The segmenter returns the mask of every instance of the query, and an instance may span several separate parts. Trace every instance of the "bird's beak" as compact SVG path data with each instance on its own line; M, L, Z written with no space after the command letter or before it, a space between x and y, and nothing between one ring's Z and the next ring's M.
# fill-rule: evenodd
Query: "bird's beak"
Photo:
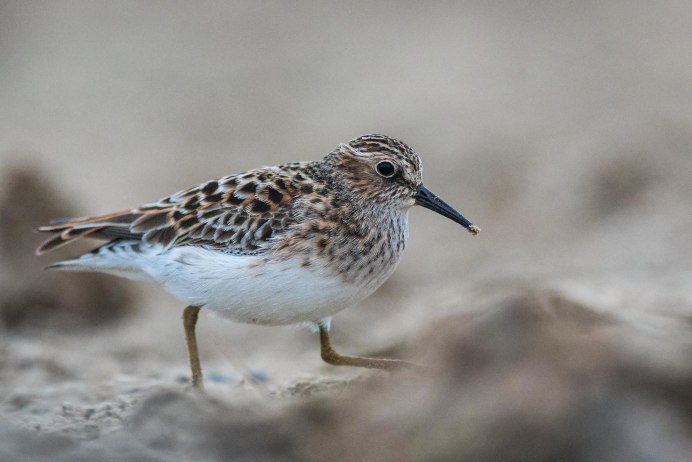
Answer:
M471 234L476 235L480 232L480 229L474 225L467 219L454 209L422 185L421 185L414 196L417 205L420 205L438 213L458 223L467 229Z

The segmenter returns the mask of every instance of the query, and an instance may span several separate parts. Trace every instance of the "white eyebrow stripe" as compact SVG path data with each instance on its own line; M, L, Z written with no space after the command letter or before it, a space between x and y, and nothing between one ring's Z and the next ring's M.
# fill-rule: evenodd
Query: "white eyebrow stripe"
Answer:
M347 150L353 154L360 157L367 157L367 154L357 150L350 146L349 144L345 143L340 143L339 147Z

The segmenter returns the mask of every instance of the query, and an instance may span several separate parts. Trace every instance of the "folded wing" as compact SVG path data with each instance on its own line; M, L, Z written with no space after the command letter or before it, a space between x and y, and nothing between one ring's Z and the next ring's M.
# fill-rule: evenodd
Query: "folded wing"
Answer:
M291 176L275 168L267 168L210 181L139 208L99 216L56 220L37 230L54 234L36 250L39 255L81 238L88 237L111 241L120 239L139 240L149 244L162 246L166 248L179 245L197 245L225 250L234 253L260 253L268 248L273 239L282 234L287 228L295 199L300 195L300 190Z

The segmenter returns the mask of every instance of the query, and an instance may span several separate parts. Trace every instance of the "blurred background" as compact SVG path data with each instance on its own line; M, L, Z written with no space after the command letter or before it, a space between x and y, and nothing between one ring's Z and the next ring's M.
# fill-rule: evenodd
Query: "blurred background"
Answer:
M603 454L619 455L608 460L686 460L692 423L692 48L692 3L684 1L469 1L449 2L95 1L25 2L4 0L0 2L0 369L2 437L8 443L4 461L33 446L37 459L62 447L66 461L83 451L106 458L127 439L140 441L132 456L158 457L212 446L211 460L236 446L173 440L152 449L147 435L171 415L156 414L163 399L177 414L206 416L210 434L234 435L233 429L271 429L281 435L270 455L252 452L267 447L262 439L246 447L251 460L290 458L304 450L305 410L290 405L317 406L337 430L322 436L349 460L456 460L450 453L491 461L508 449L503 460L549 460L568 447L586 449L570 453L574 460L604 460ZM383 133L407 141L423 158L426 185L484 230L477 238L427 210L412 210L409 248L396 274L373 297L333 319L334 343L343 352L438 358L450 373L437 377L417 410L391 411L392 422L410 421L407 447L393 443L405 437L392 429L376 447L354 446L328 436L380 433L368 406L354 409L345 402L382 403L380 394L410 398L415 392L402 386L420 379L392 380L354 370L337 370L320 363L317 338L309 330L236 325L201 316L200 345L210 391L224 407L251 403L258 415L229 421L182 393L188 371L180 317L183 305L154 286L93 275L42 272L48 262L89 249L88 243L37 259L32 252L43 238L30 230L53 217L91 215L138 206L206 180L264 165L321 158L338 144L366 133ZM551 432L580 426L612 429L613 441L589 434L562 441ZM478 440L471 429L477 418L513 437ZM435 407L446 410L444 426L429 425ZM305 398L313 392L331 401L324 408ZM456 381L456 366L472 375L474 382ZM123 420L138 429L137 438L123 429ZM527 412L536 419L528 429L521 426ZM476 362L491 365L474 375ZM462 407L441 403L441 394ZM455 438L439 440L451 428Z

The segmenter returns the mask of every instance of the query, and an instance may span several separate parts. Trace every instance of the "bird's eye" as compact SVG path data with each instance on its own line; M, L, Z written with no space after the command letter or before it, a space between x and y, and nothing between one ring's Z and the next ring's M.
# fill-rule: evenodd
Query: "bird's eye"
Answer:
M387 161L382 161L377 164L376 169L378 173L382 176L386 178L390 178L394 176L396 172L395 166L391 162Z

